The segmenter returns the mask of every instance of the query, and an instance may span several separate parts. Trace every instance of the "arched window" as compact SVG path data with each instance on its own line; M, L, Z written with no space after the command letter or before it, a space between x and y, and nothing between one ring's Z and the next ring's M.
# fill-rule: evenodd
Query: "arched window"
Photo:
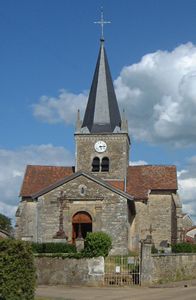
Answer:
M100 161L99 157L95 157L94 159L93 157L92 168L92 172L99 172L100 168Z
M109 170L109 158L108 157L104 157L102 160L101 167L101 171L104 172L108 172Z

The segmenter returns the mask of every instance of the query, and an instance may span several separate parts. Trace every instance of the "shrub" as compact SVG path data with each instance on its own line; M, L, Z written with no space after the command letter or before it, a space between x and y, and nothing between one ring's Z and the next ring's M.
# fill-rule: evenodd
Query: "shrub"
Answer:
M172 252L175 253L196 253L196 244L185 243L185 242L183 243L173 244L172 247Z
M29 244L25 242L7 239L3 239L5 240L0 240L0 299L5 300L30 300L34 299L35 281L36 280L35 273L32 250Z
M90 232L92 233L87 233L87 235L84 242L84 246L83 255L86 257L95 257L102 256L106 257L109 253L110 250L112 246L112 241L109 235L103 232Z
M75 245L73 245L65 243L54 243L50 242L52 243L32 243L32 249L34 253L75 253L76 251L76 249Z
M156 248L154 244L153 244L151 248L151 253L154 254L158 253L158 249Z

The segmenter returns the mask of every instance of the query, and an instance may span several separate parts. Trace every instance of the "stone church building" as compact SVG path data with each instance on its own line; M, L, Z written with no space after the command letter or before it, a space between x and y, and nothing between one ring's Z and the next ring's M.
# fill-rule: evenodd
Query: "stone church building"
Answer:
M129 165L130 139L127 120L120 114L111 76L104 44L103 37L100 43L100 48L90 92L83 120L81 120L78 111L75 134L75 166L49 166L31 165L27 166L20 194L21 198L16 215L16 238L38 242L65 242L74 243L79 236L85 238L87 232L104 231L112 237L113 246L112 253L121 254L126 254L128 250L137 250L141 239L145 239L147 235L151 235L155 246L159 247L162 242L175 243L181 240L181 225L182 221L181 204L177 192L176 166L156 165L147 165L133 166Z

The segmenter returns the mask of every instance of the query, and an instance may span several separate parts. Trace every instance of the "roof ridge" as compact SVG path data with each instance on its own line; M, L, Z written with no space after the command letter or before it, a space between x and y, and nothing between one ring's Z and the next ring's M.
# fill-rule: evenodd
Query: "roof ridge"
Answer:
M72 174L64 178L57 181L53 184L52 184L36 193L31 195L30 196L34 199L42 195L59 186L64 183L77 177L83 175L89 178L90 178L96 182L98 182L107 187L123 195L131 200L133 200L133 196L127 192L122 191L122 190L115 187L108 183L104 180L100 178L86 172L82 171L78 171L78 172Z
M57 167L64 168L72 168L76 166L65 166L51 165L39 165L41 164L35 165L29 164L25 166L27 167L31 166L29 167L54 167L59 168Z
M127 167L176 167L176 165L172 164L174 165L171 165L167 164L169 165L161 164L145 164L143 165L130 165Z

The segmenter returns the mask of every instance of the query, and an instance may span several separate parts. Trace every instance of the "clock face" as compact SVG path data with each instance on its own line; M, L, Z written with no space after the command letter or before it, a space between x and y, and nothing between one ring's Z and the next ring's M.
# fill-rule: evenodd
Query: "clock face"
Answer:
M94 146L95 150L100 153L106 151L107 147L106 143L103 141L97 141Z

